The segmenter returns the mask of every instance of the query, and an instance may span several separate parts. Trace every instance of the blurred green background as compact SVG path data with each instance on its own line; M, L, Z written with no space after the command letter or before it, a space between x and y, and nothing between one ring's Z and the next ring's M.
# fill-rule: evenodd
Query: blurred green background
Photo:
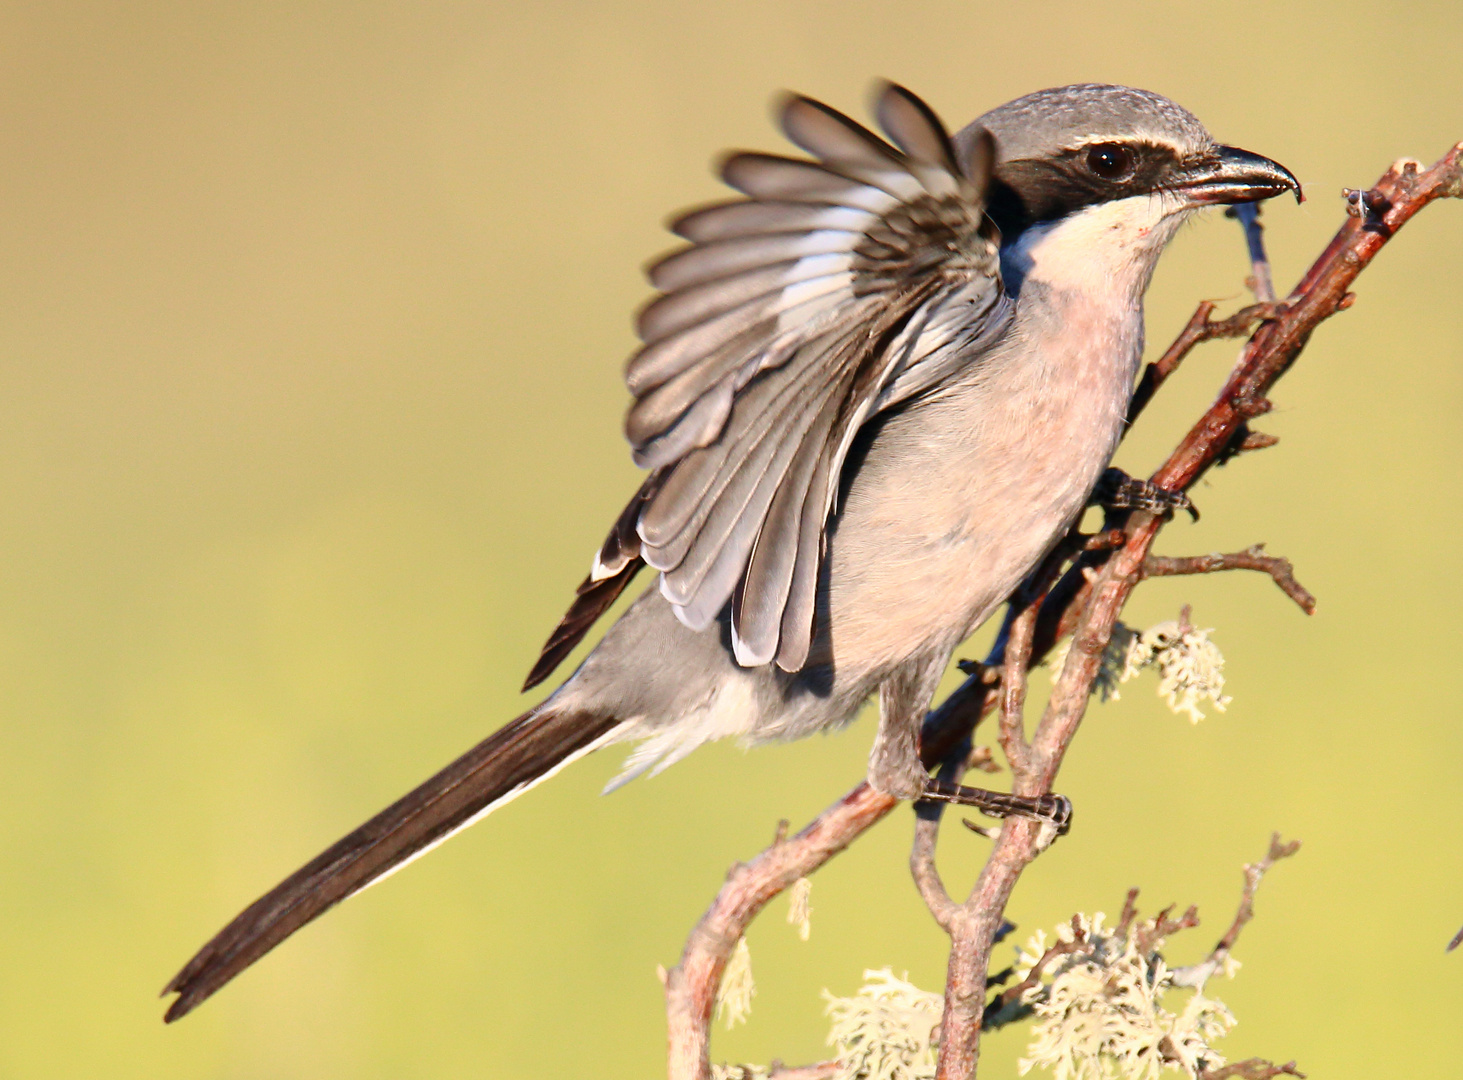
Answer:
M1225 139L1279 158L1309 184L1310 202L1266 214L1279 284L1286 288L1341 221L1340 187L1368 185L1397 154L1433 160L1463 134L1462 9L1451 3L546 3L52 3L0 7L0 960L0 1077L199 1078L646 1077L664 1069L658 962L669 965L731 862L763 847L781 816L800 824L861 776L871 729L751 753L715 745L656 779L598 798L621 754L600 754L308 929L180 1025L164 1029L157 990L194 949L259 892L524 707L515 689L637 476L618 435L631 311L648 293L637 268L666 245L664 215L718 194L706 161L726 146L778 147L765 103L791 86L861 115L872 78L892 76L926 96L953 127L1020 92L1081 79L1129 82L1172 95ZM1195 494L1205 519L1166 531L1161 549L1186 554L1270 541L1322 601L1309 620L1256 574L1149 584L1129 617L1144 626L1190 603L1227 653L1232 707L1195 727L1165 711L1147 681L1090 714L1061 778L1078 826L1026 875L1008 913L1028 932L1083 910L1116 911L1129 884L1153 907L1197 902L1207 924L1175 945L1175 961L1194 960L1232 916L1243 861L1259 857L1273 828L1306 843L1264 886L1237 981L1212 987L1240 1018L1228 1055L1296 1058L1313 1077L1456 1076L1463 958L1442 949L1463 919L1463 747L1457 698L1463 306L1458 277L1463 205L1439 204L1408 228L1361 280L1356 308L1323 327L1260 426L1283 442L1217 473ZM778 902L749 935L759 991L750 1025L715 1037L716 1059L807 1061L823 1054L820 988L852 993L864 967L889 965L937 989L946 953L904 870L910 815L902 810L815 878L812 941L799 943ZM1162 345L1202 297L1244 301L1239 232L1215 214L1178 238L1150 293L1149 336ZM1196 354L1123 450L1120 462L1146 472L1209 398L1235 351L1222 343ZM987 844L948 829L942 863L953 888L967 887ZM1011 1076L1025 1036L1015 1027L988 1039L982 1076Z

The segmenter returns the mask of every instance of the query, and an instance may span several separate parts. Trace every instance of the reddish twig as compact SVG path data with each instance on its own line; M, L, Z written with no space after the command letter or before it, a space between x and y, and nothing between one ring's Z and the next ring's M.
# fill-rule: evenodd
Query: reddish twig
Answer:
M1035 602L1025 605L1010 623L1006 635L1001 681L999 742L1015 777L1023 776L1031 770L1031 749L1024 731L1024 706L1027 688L1027 673L1031 658L1040 598Z
M1181 916L1175 919L1171 915L1173 904L1159 911L1153 918L1140 924L1135 932L1135 945L1139 953L1146 955L1154 952L1163 940L1181 931L1197 927L1200 923L1197 907L1191 904Z
M1253 918L1253 906L1255 895L1264 876L1278 860L1293 856L1301 848L1300 840L1282 844L1279 833L1274 833L1266 854L1258 863L1244 865L1244 883L1241 899L1234 920L1206 959L1197 964L1173 970L1173 985L1201 989L1224 964L1245 925Z
M1077 951L1086 943L1086 931L1080 918L1074 915L1071 924L1073 936L1072 941L1060 941L1048 948L1032 967L1025 979L996 996L984 1009L982 1025L985 1030L990 1030L1019 1018L1026 1010L1022 999L1026 993L1040 985L1041 977L1052 963L1062 957Z
M916 803L916 821L910 859L911 874L918 890L936 922L947 933L951 932L958 905L950 898L935 864L935 852L944 806L943 802L931 801ZM936 774L938 780L957 785L974 758L967 741L962 740L949 753Z
M767 1080L832 1080L838 1074L839 1064L835 1059L799 1066L785 1066L775 1060L766 1073ZM725 1074L728 1080L755 1080L759 1073L755 1067L746 1065L728 1066Z
M1306 1074L1299 1071L1294 1061L1278 1066L1264 1059L1254 1058L1203 1071L1198 1080L1231 1080L1231 1078L1243 1078L1243 1080L1271 1080L1280 1075L1292 1076L1305 1080Z
M934 852L939 830L940 812L939 804L930 804L930 809L919 817L916 823L910 861L911 874L921 895L937 925L950 932L958 906L949 896L934 861Z
M994 995L985 1009L983 1028L987 1030L1021 1019L1033 1013L1041 1002L1050 1000L1051 987L1041 980L1051 966L1063 957L1082 952L1091 940L1082 915L1072 916L1070 935L1047 949L1020 983ZM1257 864L1246 864L1244 886L1236 918L1205 962L1186 968L1168 969L1165 985L1203 990L1206 980L1223 965L1244 926L1253 916L1253 901L1260 882L1275 861L1294 855L1300 842L1285 844L1273 833L1267 855ZM1111 932L1115 940L1132 948L1143 961L1152 979L1166 939L1200 924L1197 908L1191 905L1180 917L1173 917L1173 904L1146 920L1138 920L1137 887L1127 892L1119 920ZM1279 1067L1261 1059L1252 1059L1225 1073L1219 1065L1199 1076L1250 1076L1249 1070L1273 1069L1265 1076L1294 1073L1295 1062ZM1183 1062L1173 1045L1163 1039L1157 1048L1161 1061L1177 1065ZM1092 953L1078 961L1104 965L1116 957ZM1008 969L990 978L997 985L1007 980L1014 969Z
M786 1067L775 1064L769 1074L769 1080L830 1080L838 1074L839 1064L835 1059L797 1067Z
M1316 598L1295 579L1291 562L1287 558L1265 554L1264 544L1255 544L1241 552L1184 557L1172 557L1149 555L1144 560L1142 574L1143 578L1204 574L1240 569L1258 571L1268 574L1279 588L1308 614L1315 614Z
M1279 832L1272 835L1268 851L1262 860L1254 864L1247 864L1244 869L1245 879L1241 902L1231 926L1216 946L1214 955L1226 954L1233 947L1243 928L1253 917L1253 903L1258 887L1264 876L1277 861L1293 856L1301 846L1300 840L1282 843Z
M1213 320L1212 315L1218 305L1213 301L1202 301L1179 334L1158 360L1146 365L1129 407L1127 421L1130 427L1147 405L1156 391L1198 344L1215 339L1245 337L1262 321L1274 315L1276 308L1273 300L1251 305L1222 320Z
M1140 890L1135 887L1128 890L1120 916L1119 921L1115 928L1116 934L1120 937L1125 937L1137 916L1138 910L1136 904L1137 898L1140 894Z

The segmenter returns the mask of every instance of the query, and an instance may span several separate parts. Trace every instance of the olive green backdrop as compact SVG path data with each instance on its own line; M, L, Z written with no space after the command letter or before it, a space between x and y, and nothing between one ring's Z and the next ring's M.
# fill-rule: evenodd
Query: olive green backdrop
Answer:
M861 115L872 78L892 76L925 94L953 127L1019 92L1080 79L1132 82L1174 96L1226 140L1280 158L1309 184L1310 202L1267 212L1279 282L1286 288L1341 220L1340 187L1368 185L1397 154L1433 159L1463 135L1462 15L1456 4L820 3L7 3L0 11L0 1077L389 1078L648 1077L664 1068L658 963L669 964L730 863L763 847L780 816L801 823L861 775L871 728L748 753L723 745L602 800L620 752L598 755L304 932L180 1025L164 1029L156 991L201 942L264 888L523 708L515 689L637 476L618 435L631 309L647 295L637 267L668 244L659 222L673 209L717 196L706 162L726 146L778 147L766 106L778 87L799 88ZM1198 902L1207 922L1174 956L1194 959L1232 915L1241 873L1276 828L1306 845L1265 884L1237 981L1213 987L1240 1018L1226 1052L1297 1060L1315 1077L1456 1076L1463 956L1442 953L1463 918L1463 749L1458 706L1463 204L1441 204L1413 223L1362 279L1355 309L1323 327L1261 426L1283 442L1217 473L1195 494L1205 520L1168 529L1161 549L1184 554L1270 541L1322 601L1310 620L1255 574L1146 585L1130 612L1145 625L1189 602L1226 651L1233 706L1195 728L1161 708L1149 681L1091 712L1062 776L1078 826L1026 875L1009 911L1024 933L1084 910L1115 910L1135 883L1149 905ZM902 810L815 878L812 941L799 943L778 903L749 936L760 991L750 1025L715 1038L718 1059L810 1061L822 1053L821 987L851 993L864 967L889 965L934 989L946 953L904 870L910 817ZM1201 297L1244 300L1238 230L1214 214L1178 238L1150 293L1150 337L1166 341ZM1124 464L1146 471L1208 399L1235 351L1223 343L1198 353L1122 452ZM966 887L987 845L954 829L942 855L951 886ZM983 1076L1013 1076L1022 1030L988 1039Z

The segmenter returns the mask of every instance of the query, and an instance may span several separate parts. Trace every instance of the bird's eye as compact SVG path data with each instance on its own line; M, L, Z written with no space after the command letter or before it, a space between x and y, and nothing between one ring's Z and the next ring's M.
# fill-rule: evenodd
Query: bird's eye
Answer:
M1087 151L1086 163L1089 170L1097 176L1105 180L1114 181L1122 180L1132 173L1134 166L1134 154L1129 147L1116 143L1093 144Z

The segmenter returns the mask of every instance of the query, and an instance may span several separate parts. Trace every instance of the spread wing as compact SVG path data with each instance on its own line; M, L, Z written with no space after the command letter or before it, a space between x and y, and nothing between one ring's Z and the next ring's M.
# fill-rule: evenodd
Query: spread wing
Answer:
M819 568L843 462L856 431L874 415L939 383L972 359L1005 325L1012 309L999 278L997 233L983 212L995 146L986 134L963 170L939 118L909 91L887 84L875 107L886 141L831 108L801 96L785 100L781 128L812 160L740 152L724 162L722 178L746 197L687 213L671 226L689 244L650 267L649 279L660 292L637 319L643 346L629 361L625 380L635 399L624 424L637 463L653 471L612 532L574 606L543 652L529 683L545 678L644 563L660 571L660 589L685 625L702 630L731 602L732 641L738 663L800 670L811 646Z

